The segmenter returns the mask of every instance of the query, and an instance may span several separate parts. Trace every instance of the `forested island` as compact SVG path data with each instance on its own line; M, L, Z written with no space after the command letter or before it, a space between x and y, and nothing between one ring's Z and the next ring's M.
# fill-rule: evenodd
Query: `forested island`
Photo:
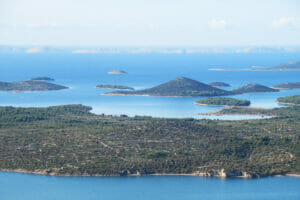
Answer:
M144 89L145 90L127 91L118 91L106 93L104 95L122 95L145 96L157 96L178 97L182 97L205 96L218 96L229 95L232 93L231 92L217 88L211 86L204 83L199 82L195 80L184 77L179 77L175 79L159 85L152 88Z
M44 91L57 90L68 89L68 87L56 84L45 82L47 81L35 80L24 80L26 81L10 82L0 82L0 91L9 91L16 92L35 91Z
M287 82L285 83L279 84L272 87L272 88L277 89L300 89L300 82Z
M300 105L300 95L292 95L294 96L281 97L277 99L277 102L281 104L292 105Z
M0 107L0 169L8 171L29 172L39 174L74 176L119 176L169 174L185 174L203 176L228 177L257 177L273 175L300 174L299 156L300 134L300 106L286 107L266 110L265 112L272 113L278 117L268 119L233 121L182 119L155 118L149 117L135 117L100 115L90 113L91 107L79 105L67 105L44 108L19 108L7 106ZM238 106L232 109L243 109Z
M126 86L120 85L97 85L94 87L98 88L103 89L120 90L134 90L134 88Z
M195 104L203 105L216 106L248 106L250 105L250 101L246 100L242 100L233 98L225 97L212 97L210 98L200 99L195 102Z

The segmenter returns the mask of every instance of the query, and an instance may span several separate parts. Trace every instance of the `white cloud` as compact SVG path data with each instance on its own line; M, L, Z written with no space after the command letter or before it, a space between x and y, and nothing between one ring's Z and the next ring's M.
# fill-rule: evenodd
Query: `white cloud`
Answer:
M219 19L221 20L215 19L213 19L209 21L209 24L212 29L224 29L226 27L227 23L224 19Z
M273 20L272 25L273 28L283 28L281 27L290 28L300 28L300 20L294 17L286 17L284 16L279 19L275 20Z

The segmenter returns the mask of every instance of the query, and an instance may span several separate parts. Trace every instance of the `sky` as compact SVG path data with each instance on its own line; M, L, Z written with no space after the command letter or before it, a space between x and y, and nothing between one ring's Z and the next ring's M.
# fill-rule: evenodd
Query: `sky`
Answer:
M246 45L259 46L289 46L300 45L300 0L0 0L0 45L39 45L62 46L242 46Z

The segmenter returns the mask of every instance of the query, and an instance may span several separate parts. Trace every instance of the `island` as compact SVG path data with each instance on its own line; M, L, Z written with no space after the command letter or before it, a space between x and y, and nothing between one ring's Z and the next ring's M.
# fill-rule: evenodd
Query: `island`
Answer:
M134 90L134 88L126 86L120 85L97 85L94 87L98 88L103 89L120 90Z
M210 98L200 99L195 102L194 104L200 105L217 106L248 106L250 105L250 101L246 100L242 100L228 97L212 97Z
M111 75L116 74L114 75L119 74L126 74L126 72L121 70L114 70L107 73L109 74L113 74Z
M250 69L253 71L300 71L300 63L299 61L297 62L289 62L278 65L271 67L262 68L258 69Z
M49 77L43 76L39 77L35 77L30 79L30 80L43 81L54 81L54 79Z
M10 82L0 82L0 91L9 91L16 92L35 91L44 91L57 90L68 89L68 87L56 84L45 82L47 81L28 80L24 80L26 81Z
M239 94L250 93L254 93L271 92L279 92L279 90L277 89L271 88L263 85L257 84L248 84L244 86L233 90L231 92L234 94Z
M230 87L230 84L222 82L211 82L213 83L208 83L208 85L215 87Z
M294 96L281 97L277 99L277 101L279 104L292 105L300 105L300 95L292 95Z
M117 91L105 93L102 95L116 95L123 96L127 95L136 96L148 96L181 97L186 97L209 96L218 96L229 95L232 93L231 92L217 88L211 86L186 77L179 77L175 79L159 85L151 88L141 90L131 91Z
M279 175L300 174L299 160L300 114L300 106L282 107L263 111L278 116L270 119L232 121L228 120L199 120L191 118L182 119L166 118L155 118L144 116L129 117L105 115L98 115L91 113L91 107L80 105L63 105L58 106L39 108L28 108L5 106L0 106L0 170L8 171L63 176L129 176L152 175L180 175L225 177L242 177L246 178ZM246 109L248 108L234 107L231 109Z
M272 88L277 89L300 89L300 82L287 82L285 83L279 84L272 87Z

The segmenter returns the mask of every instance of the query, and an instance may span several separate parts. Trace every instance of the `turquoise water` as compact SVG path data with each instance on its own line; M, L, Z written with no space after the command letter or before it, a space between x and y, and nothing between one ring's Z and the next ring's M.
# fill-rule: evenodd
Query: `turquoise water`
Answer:
M54 78L56 83L68 86L72 89L60 91L14 93L0 92L0 105L29 106L45 106L67 104L82 104L92 106L95 113L100 114L110 114L114 115L125 114L130 116L139 115L145 115L157 117L184 117L233 119L256 118L252 116L231 116L219 117L197 116L196 113L217 112L221 107L198 106L193 104L198 98L141 97L131 96L104 96L100 94L109 91L93 88L98 84L121 84L131 86L137 89L151 87L180 76L185 76L203 82L223 81L231 84L233 89L248 83L258 83L270 86L284 82L300 81L300 72L260 72L238 71L208 71L209 68L223 67L228 68L247 68L254 65L267 67L286 62L300 60L300 53L292 53L280 54L276 53L242 54L182 54L178 55L156 54L139 54L135 55L125 54L118 55L100 54L88 54L84 55L74 54L31 54L15 53L7 54L1 53L0 58L0 81L10 81L23 80L38 76L49 76ZM252 106L270 108L280 106L274 102L278 97L290 95L299 94L300 90L283 90L279 93L247 94L236 96L238 98L251 100ZM107 72L115 69L125 70L129 74L121 75L108 75Z
M254 179L225 179L197 177L97 177L55 177L4 172L0 172L0 199L3 200L95 200L118 200L122 199L127 200L162 200L166 199L179 200L266 200L296 200L300 199L300 178L290 177L278 177Z

